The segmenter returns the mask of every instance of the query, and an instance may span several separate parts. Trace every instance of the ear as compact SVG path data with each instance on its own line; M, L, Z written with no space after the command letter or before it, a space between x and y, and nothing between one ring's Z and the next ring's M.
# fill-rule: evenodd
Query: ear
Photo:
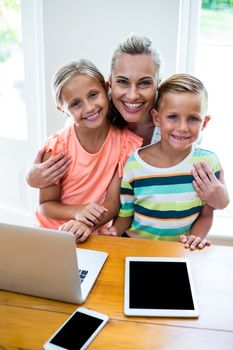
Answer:
M70 117L70 115L66 112L63 110L61 106L57 105L57 107L56 107L58 111L63 113L68 117Z
M154 107L151 111L152 120L155 125L156 126L160 126L160 121L158 112Z
M111 88L112 86L112 79L110 75L108 83L108 88Z
M202 129L203 131L206 127L211 118L211 117L212 116L208 115L206 117L205 115L204 121L202 127L201 131Z

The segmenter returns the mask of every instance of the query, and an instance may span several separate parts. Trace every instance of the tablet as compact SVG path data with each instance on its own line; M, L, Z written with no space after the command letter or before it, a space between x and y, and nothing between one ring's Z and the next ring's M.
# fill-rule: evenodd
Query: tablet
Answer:
M124 309L124 314L131 316L146 316L169 317L198 317L198 310L191 272L190 263L188 259L182 258L156 257L127 257L125 265Z

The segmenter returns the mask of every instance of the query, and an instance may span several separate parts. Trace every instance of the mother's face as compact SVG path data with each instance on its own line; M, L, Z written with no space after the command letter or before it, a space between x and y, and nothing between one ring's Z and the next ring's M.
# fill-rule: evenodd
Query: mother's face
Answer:
M150 111L154 105L155 95L157 88L156 69L151 55L144 54L132 55L123 53L116 58L114 67L110 79L110 84L112 91L112 100L115 106L122 116L127 122L139 122L149 115Z

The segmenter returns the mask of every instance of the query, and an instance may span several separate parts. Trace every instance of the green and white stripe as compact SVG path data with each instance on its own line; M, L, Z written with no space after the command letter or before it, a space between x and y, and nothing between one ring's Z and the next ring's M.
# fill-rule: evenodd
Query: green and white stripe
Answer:
M193 223L198 216L201 209L204 204L197 195L192 184L193 178L191 172L194 164L204 160L211 168L217 177L219 177L220 171L220 163L216 155L212 152L193 145L191 153L180 163L173 167L167 168L156 168L144 162L139 155L137 150L129 159L124 169L124 174L121 187L121 207L119 216L126 217L133 216L133 220L130 229L126 232L131 236L136 237L140 236L144 238L177 240L179 235L188 233Z

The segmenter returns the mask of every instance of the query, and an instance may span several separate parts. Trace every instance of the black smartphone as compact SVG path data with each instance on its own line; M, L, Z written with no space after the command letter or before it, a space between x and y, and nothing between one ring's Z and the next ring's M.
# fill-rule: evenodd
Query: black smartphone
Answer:
M43 348L46 350L82 350L87 348L94 338L107 322L109 318L107 315L82 307L77 309L57 331L57 332L53 334L51 338L45 343Z

